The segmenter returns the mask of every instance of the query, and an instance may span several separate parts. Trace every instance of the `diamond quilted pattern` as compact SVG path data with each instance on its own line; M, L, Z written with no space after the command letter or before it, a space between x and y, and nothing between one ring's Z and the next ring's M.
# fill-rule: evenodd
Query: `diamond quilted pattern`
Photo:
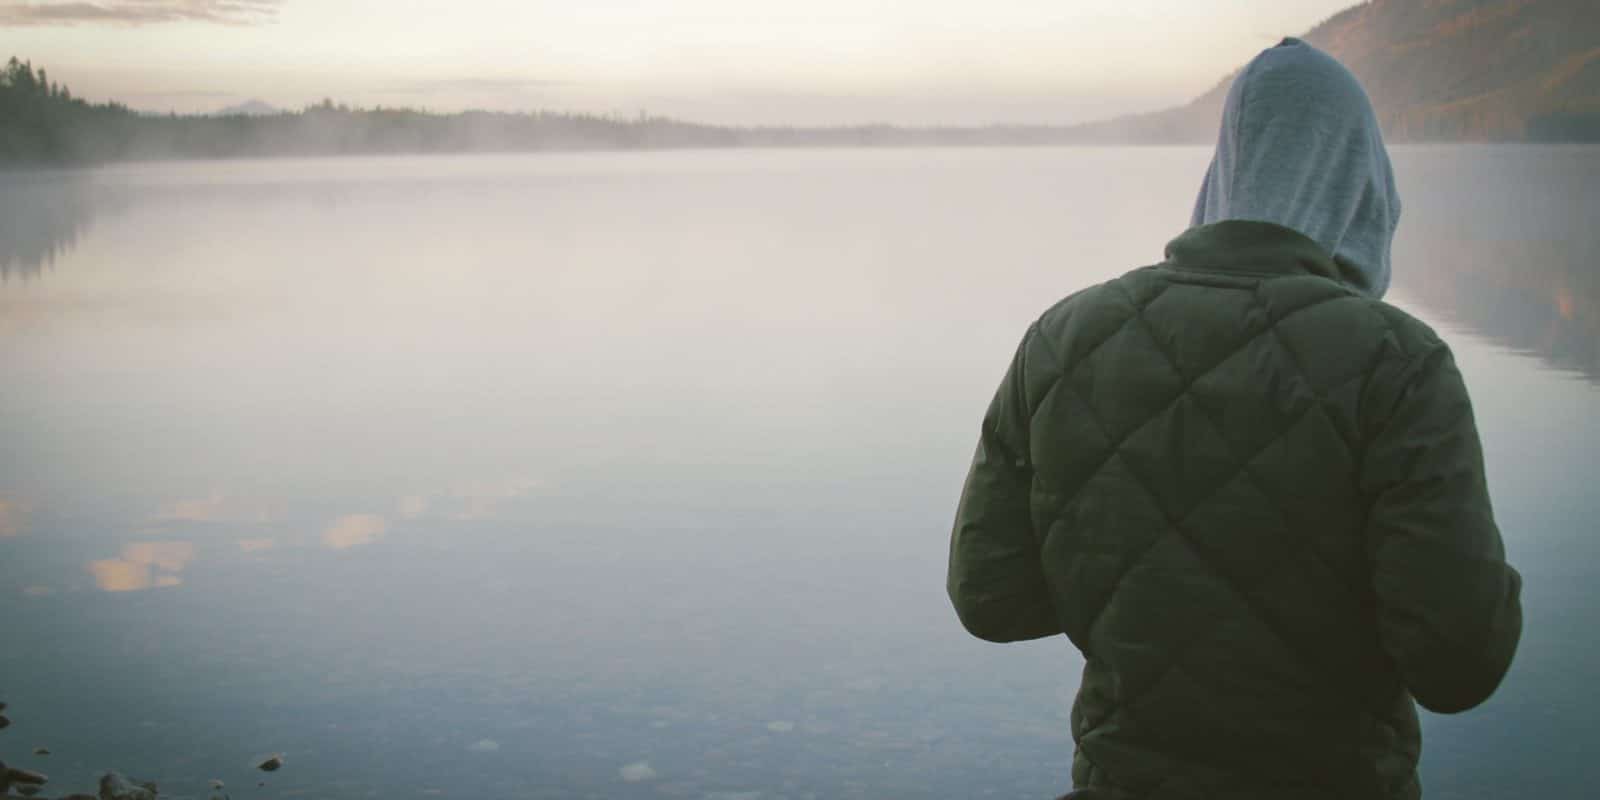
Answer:
M1140 308L1137 321L1151 333L1159 350L1182 373L1185 384L1191 384L1226 358L1231 358L1265 329L1269 322L1267 310L1253 300L1253 284L1244 284L1239 288L1219 293L1215 287L1176 283ZM1128 298L1132 303L1132 293L1123 293Z
M1092 409L1084 398L1058 382L1041 398L1034 415L1037 423L1030 427L1030 452L1054 452L1060 456L1036 463L1037 484L1052 492L1062 488L1083 486L1114 451L1116 444L1104 431Z
M1059 591L1072 597L1074 602L1061 604L1060 611L1067 634L1079 643L1086 643L1089 632L1119 586L1122 578L1170 529L1149 493L1132 476L1125 462L1115 456L1094 473L1064 509L1059 522L1050 527L1043 549L1044 556L1059 558L1047 580L1053 577Z
M1141 426L1124 441L1118 452L1131 470L1138 475L1169 518L1182 518L1220 488L1241 466L1230 454L1228 445L1211 421L1191 396L1185 394L1147 424Z
M1066 378L1069 388L1084 399L1099 419L1108 438L1120 442L1139 426L1148 422L1176 399L1186 384L1182 377L1166 360L1149 358L1158 345L1130 309L1130 315L1110 337L1085 360L1072 367Z
M1190 541L1209 563L1237 585L1254 585L1263 579L1293 544L1284 534L1282 513L1276 509L1254 479L1240 470L1228 482L1208 496L1186 519L1186 524L1194 531Z
M1307 384L1294 373L1285 373L1280 351L1270 338L1257 335L1193 382L1189 394L1206 416L1213 421L1233 453L1247 454L1259 452L1319 400Z
M1349 305L1362 302L1327 280L1240 281L1236 288L1186 284L1157 269L1139 271L1046 315L1040 324L1060 376L1038 399L1031 438L1039 496L1049 498L1042 553L1064 627L1089 658L1078 732L1082 759L1118 761L1110 742L1131 738L1167 742L1166 755L1189 748L1197 761L1225 771L1241 742L1293 761L1296 745L1278 726L1294 731L1316 715L1348 715L1349 704L1312 689L1340 667L1353 672L1372 650L1351 620L1365 608L1358 586L1360 543L1324 534L1349 529L1360 395L1386 330ZM1282 719L1230 720L1206 695L1265 686L1281 686L1271 697ZM1259 652L1250 677L1232 683L1224 676L1246 660L1240 641ZM1220 732L1227 747L1212 748L1201 737ZM1090 680L1099 669L1109 678L1105 685Z
M1193 229L1173 245L1173 260L1080 292L1047 311L1029 331L988 413L951 540L949 591L967 629L994 642L1068 634L1087 658L1073 717L1075 784L1118 788L1136 800L1194 798L1298 800L1417 800L1418 721L1407 687L1431 708L1460 709L1482 700L1503 673L1518 636L1517 574L1501 561L1468 405L1447 350L1425 326L1336 282L1339 269L1319 246L1290 230L1264 223L1232 222ZM1482 663L1462 665L1443 644L1488 639ZM1237 268L1226 266L1241 247L1250 257Z

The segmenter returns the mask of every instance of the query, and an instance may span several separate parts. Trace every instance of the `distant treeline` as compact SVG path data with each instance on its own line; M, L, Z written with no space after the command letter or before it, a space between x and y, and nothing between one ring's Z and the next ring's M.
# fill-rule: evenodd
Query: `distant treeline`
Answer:
M0 162L70 164L127 160L367 153L449 152L457 151L722 146L734 143L730 131L654 118L625 120L588 115L549 113L513 114L478 112L445 115L406 109L353 109L327 101L300 111L256 116L151 115L138 113L119 103L91 104L72 96L70 90L49 81L46 71L12 57L0 74Z
M904 128L882 125L824 128L736 128L696 124L642 115L635 118L552 112L509 113L478 111L444 114L412 109L353 108L327 100L302 110L250 116L157 115L138 113L119 103L92 104L74 97L68 89L49 81L46 71L12 57L0 74L0 164L75 164L130 160L312 155L750 147L857 146L965 144L1052 144L1080 140L1068 128L1044 126L1000 126L976 128Z
M659 149L682 148L1113 144L1208 144L1213 142L1227 81L1187 106L1075 126L1002 126L908 128L886 125L745 128L703 125L643 115L633 118L543 111L523 113L475 111L445 114L413 109L353 108L327 100L301 110L262 115L156 115L137 112L119 103L90 104L49 79L45 70L13 57L0 72L0 167L33 164L88 164L112 161L318 155ZM1578 104L1575 109L1535 115L1498 128L1502 134L1476 136L1484 109L1464 109L1452 116L1431 111L1387 114L1386 132L1395 140L1465 140L1600 141L1600 113ZM1513 138L1502 131L1519 130Z
M59 163L84 160L88 153L113 153L135 116L127 107L114 103L94 105L73 97L69 89L49 80L45 69L34 70L31 65L12 57L0 73L0 162L36 162Z

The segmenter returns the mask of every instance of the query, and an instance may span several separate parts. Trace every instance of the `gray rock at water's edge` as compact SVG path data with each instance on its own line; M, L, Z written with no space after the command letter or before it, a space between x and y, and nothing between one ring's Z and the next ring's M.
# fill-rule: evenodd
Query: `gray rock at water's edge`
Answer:
M41 785L48 782L48 777L43 774L29 770L6 766L3 762L0 762L0 792L13 785Z
M268 772L276 771L283 766L284 760L282 754L276 754L257 764L257 769Z
M42 773L18 768L8 768L8 780L13 784L36 785L41 785L48 782L48 777Z
M38 785L30 784L17 787L16 791L24 797L34 797L42 788Z
M4 729L8 727L12 723L4 714L0 714L0 729Z
M101 777L99 785L99 800L156 800L158 793L157 785L153 782L131 780L115 772L109 772Z
M41 747L33 748L33 754L37 756L46 756L51 754L51 751L46 747Z
M75 793L59 799L62 800L99 800L95 796L81 793Z

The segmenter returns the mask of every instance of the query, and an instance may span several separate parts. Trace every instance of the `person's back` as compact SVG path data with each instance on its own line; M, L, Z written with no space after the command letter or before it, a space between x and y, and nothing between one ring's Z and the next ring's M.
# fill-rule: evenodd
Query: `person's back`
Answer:
M1190 230L1168 245L1167 260L1061 300L1030 327L986 417L952 537L948 590L964 625L982 639L1012 641L1066 633L1087 661L1071 724L1077 748L1072 782L1133 798L1415 798L1420 739L1413 698L1437 712L1461 711L1487 699L1508 667L1520 632L1519 577L1506 563L1491 512L1470 404L1447 346L1425 325L1379 300L1388 284L1388 248L1399 210L1385 153L1364 94L1343 67L1307 45L1290 39L1254 61L1231 90L1221 140Z

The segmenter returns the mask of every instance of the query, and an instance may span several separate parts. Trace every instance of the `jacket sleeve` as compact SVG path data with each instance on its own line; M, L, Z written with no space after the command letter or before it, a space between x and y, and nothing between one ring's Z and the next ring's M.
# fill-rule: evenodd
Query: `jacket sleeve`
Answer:
M1520 575L1507 564L1488 494L1480 442L1466 388L1447 346L1441 343L1387 371L1387 419L1368 441L1361 468L1365 494L1372 500L1366 540L1372 562L1378 627L1382 643L1417 702L1432 712L1456 713L1479 705L1495 691L1511 663L1521 633Z
M1024 338L982 422L978 444L959 503L950 544L947 590L962 623L971 634L991 642L1010 642L1040 638L1063 632L1049 597L1041 565L1039 542L1032 525L1029 497L1033 471L1028 452L1028 422L1030 414L1025 398L1030 341L1038 333L1035 325Z

